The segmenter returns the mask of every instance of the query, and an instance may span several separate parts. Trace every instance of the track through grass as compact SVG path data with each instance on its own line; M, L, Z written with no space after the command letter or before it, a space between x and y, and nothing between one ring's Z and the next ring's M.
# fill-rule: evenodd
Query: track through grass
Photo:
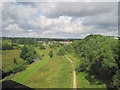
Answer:
M77 72L76 75L77 84L77 88L102 88L106 88L106 85L105 84L99 85L94 85L89 82L85 77L86 77L86 73L82 72ZM73 55L75 54L68 54L67 56L72 60L73 60L74 65L75 63L75 68L79 67L80 62L81 63L80 59L75 56ZM105 90L107 89L103 89Z

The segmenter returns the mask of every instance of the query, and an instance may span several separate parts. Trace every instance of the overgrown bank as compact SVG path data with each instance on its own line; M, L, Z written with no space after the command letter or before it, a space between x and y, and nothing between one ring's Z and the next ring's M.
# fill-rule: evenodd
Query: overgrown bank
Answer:
M73 43L62 47L61 49L65 51L65 53L69 53L73 54L78 58L80 63L79 64L76 70L78 71L76 72L83 72L87 75L85 77L92 83L90 84L94 84L98 85L102 84L106 84L107 88L118 88L120 85L120 63L119 58L120 50L117 48L119 48L118 43L119 40L117 40L107 36L97 35L90 35L85 38L86 39L74 41Z

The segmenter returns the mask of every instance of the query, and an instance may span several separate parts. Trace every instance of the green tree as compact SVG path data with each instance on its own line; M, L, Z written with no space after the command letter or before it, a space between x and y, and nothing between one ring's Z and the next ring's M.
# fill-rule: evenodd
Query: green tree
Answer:
M26 45L24 45L20 54L20 57L25 60L26 58L26 53L28 53L28 47L27 49Z
M54 57L53 56L53 51L50 51L49 54L50 58Z
M85 38L86 39L76 41L71 44L73 50L77 57L81 59L80 60L81 64L79 66L78 71L87 73L87 76L85 77L89 77L88 79L98 80L99 82L104 83L108 86L106 87L117 87L115 86L119 84L119 74L120 63L118 57L120 56L118 55L120 51L118 48L118 40L112 38L107 36L97 35L90 35ZM65 50L69 51L68 49ZM94 79L93 77L94 75ZM114 80L113 78L114 76Z
M43 49L44 51L45 47L45 46L41 44L39 45L40 49Z
M17 60L15 57L13 61L16 65L17 63L18 65Z
M23 70L25 70L26 66L25 64L19 64L13 68L12 72L15 73L19 72Z
M66 53L65 49L63 47L61 48L60 48L57 54L60 56L67 54Z
M37 56L37 54L33 47L32 46L26 47L25 45L22 49L21 54L20 52L20 57L26 61L26 62L30 64L30 63L34 62L33 61Z
M9 44L3 44L2 46L2 50L13 50L13 46Z

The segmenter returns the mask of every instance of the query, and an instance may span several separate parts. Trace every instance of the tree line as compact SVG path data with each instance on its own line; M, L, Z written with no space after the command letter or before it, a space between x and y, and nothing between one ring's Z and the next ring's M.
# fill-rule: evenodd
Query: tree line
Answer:
M60 49L58 52L59 55L64 55L66 53L74 53L80 60L80 64L78 68L77 69L78 72L85 72L87 74L86 78L92 83L96 84L100 84L104 83L109 88L118 88L120 85L120 62L119 57L120 52L119 47L120 49L119 43L120 41L107 36L97 35L90 35L85 38L86 39L74 41L73 43L62 47Z

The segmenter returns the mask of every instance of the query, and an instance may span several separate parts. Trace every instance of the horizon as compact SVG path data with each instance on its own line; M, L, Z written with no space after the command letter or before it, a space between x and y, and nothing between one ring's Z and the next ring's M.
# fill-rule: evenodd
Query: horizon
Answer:
M102 34L91 34L87 35L87 36L83 38L75 37L68 37L64 38L56 37L0 37L1 38L27 38L40 39L83 39L90 35L100 35ZM116 37L116 38L120 36L113 36L105 35L101 35L104 36L112 37Z

